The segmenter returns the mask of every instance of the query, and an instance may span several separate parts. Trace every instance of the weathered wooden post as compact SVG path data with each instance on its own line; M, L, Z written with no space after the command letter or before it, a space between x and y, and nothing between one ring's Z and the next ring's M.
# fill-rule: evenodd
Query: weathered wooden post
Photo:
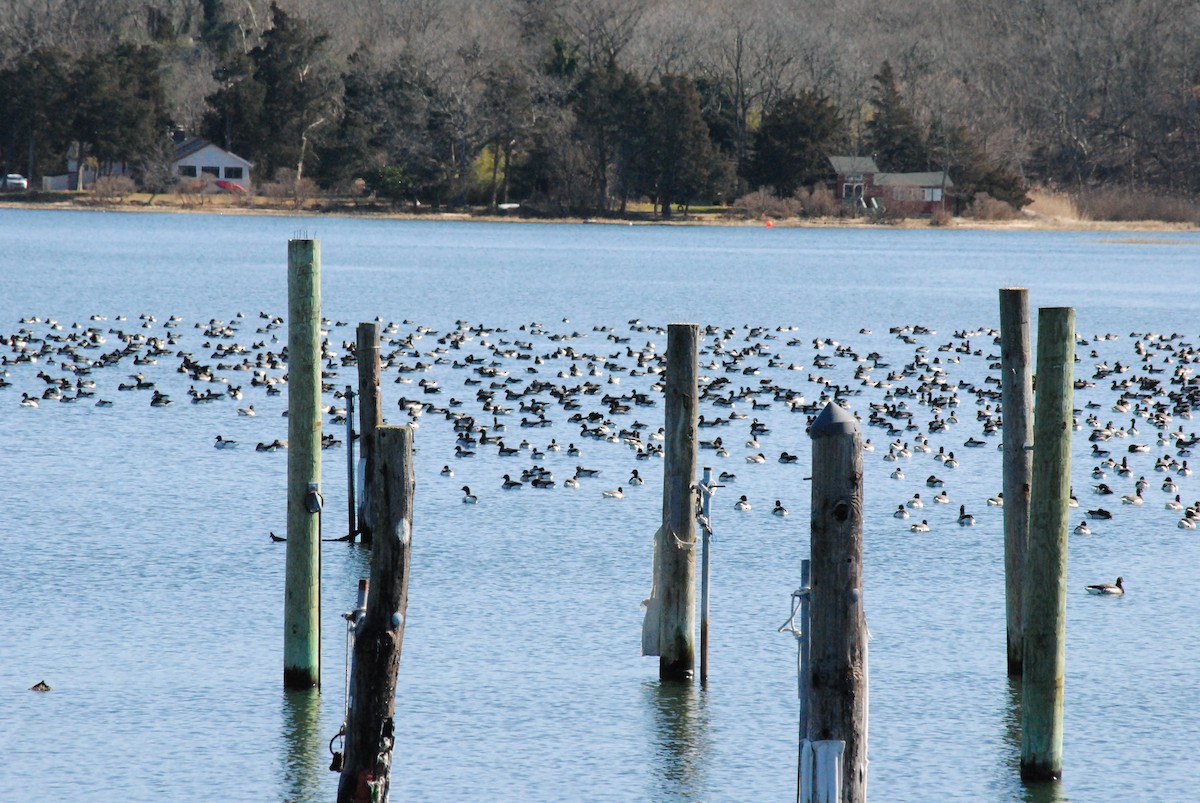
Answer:
M702 685L707 683L708 657L710 554L710 546L712 530L711 523L711 499L714 489L712 478L712 468L706 466L703 470L703 475L700 487L702 543L701 572L700 639L700 680Z
M1023 654L1021 779L1039 781L1060 779L1062 768L1067 550L1073 408L1074 309L1070 308L1043 308L1039 310L1031 503L1023 614L1024 649Z
M661 604L659 638L660 680L690 680L694 673L695 651L694 636L696 623L695 608L696 557L695 482L697 459L698 382L698 324L677 323L668 325L667 364L665 374L665 418L663 520L659 543Z
M360 458L364 464L363 479L359 503L358 532L363 545L368 546L372 545L373 525L373 479L377 474L373 467L375 451L375 431L383 423L380 393L380 327L378 322L360 322L356 331L356 357L358 371L359 423Z
M321 467L320 248L317 240L289 240L288 248L288 442L287 540L284 627L284 684L286 688L309 688L320 685L320 488Z
M842 803L862 803L866 800L867 764L867 633L863 602L862 575L863 530L862 451L861 433L855 417L831 401L818 416L809 431L813 442L809 608L807 742L802 748L802 780L812 766L812 785L802 783L802 800L838 799ZM835 781L840 781L840 792L834 799L828 796Z
M412 458L413 434L409 426L381 426L377 431L376 488L378 492L377 509L381 515L376 527L366 612L356 628L349 711L346 727L345 758L337 796L338 803L362 803L387 799L394 740L394 709L396 684L404 633L409 580L414 482Z
M357 531L356 518L355 471L354 417L355 413L354 404L354 393L351 387L347 384L344 395L346 402L346 425L347 487L348 495L347 499L348 529L346 540L353 543Z
M1005 288L1000 290L1003 477L1002 481L1006 586L1007 670L1010 678L1022 675L1022 590L1025 579L1025 565L1028 543L1033 432L1031 409L1033 395L1030 356L1031 346L1027 288Z

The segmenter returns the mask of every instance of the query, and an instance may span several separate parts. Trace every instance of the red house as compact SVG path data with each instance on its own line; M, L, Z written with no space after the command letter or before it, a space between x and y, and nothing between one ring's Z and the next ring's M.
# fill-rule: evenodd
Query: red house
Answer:
M851 205L858 209L882 211L887 208L901 206L907 212L913 214L931 214L946 207L954 185L948 173L943 171L912 173L881 173L871 157L849 156L830 156L829 161L836 175L835 192L845 205Z

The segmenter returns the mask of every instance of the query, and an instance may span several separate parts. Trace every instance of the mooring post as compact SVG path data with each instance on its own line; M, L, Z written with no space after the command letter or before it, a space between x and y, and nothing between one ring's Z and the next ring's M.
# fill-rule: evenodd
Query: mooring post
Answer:
M707 683L708 657L709 612L710 544L712 531L711 522L711 499L714 488L712 482L712 468L706 466L703 470L702 482L700 487L701 499L701 518L702 540L700 651L700 680L702 685Z
M799 610L799 625L795 628L798 648L797 659L798 692L799 702L799 741L797 783L797 801L800 801L803 791L804 755L804 746L807 741L808 727L808 709L809 683L808 668L810 660L809 639L809 596L811 580L811 559L801 559L801 587L793 594L799 597L796 603Z
M1031 413L1033 394L1030 353L1031 347L1028 290L1024 288L1004 288L999 290L1001 335L1001 379L1003 466L1002 480L1006 593L1007 670L1010 678L1022 675L1022 591L1025 580L1025 564L1028 545L1032 464L1033 420Z
M813 441L809 605L807 741L812 745L815 799L824 799L831 784L830 773L837 772L841 787L838 799L843 803L865 803L867 754L866 622L863 606L862 569L863 536L862 445L860 427L852 415L831 401L815 420L809 432Z
M291 689L320 687L320 611L321 419L320 246L317 240L290 240L288 246L288 442L287 536L284 625L284 686Z
M364 467L359 505L358 532L363 546L371 546L373 534L374 496L373 478L377 476L373 466L375 451L375 431L383 423L380 393L380 327L378 322L360 322L356 331L356 359L358 372L359 422L359 451Z
M412 458L413 432L409 426L381 426L377 431L377 482L379 518L371 558L371 573L366 610L356 629L343 770L339 783L337 800L342 803L388 799L394 737L394 713L395 693L405 625L409 581L414 481Z
M357 531L356 519L354 424L355 407L354 402L354 392L348 384L345 389L346 413L347 486L348 492L347 504L348 520L348 532L346 541L353 542Z
M695 478L697 461L698 383L698 324L676 323L668 326L667 363L665 373L665 417L663 519L659 545L661 602L660 613L660 680L691 680L694 674L696 618L695 614L696 532Z
M1039 310L1031 502L1023 613L1024 648L1023 652L1021 776L1024 781L1044 781L1061 779L1062 765L1068 517L1069 510L1073 405L1074 316L1073 308L1043 308Z

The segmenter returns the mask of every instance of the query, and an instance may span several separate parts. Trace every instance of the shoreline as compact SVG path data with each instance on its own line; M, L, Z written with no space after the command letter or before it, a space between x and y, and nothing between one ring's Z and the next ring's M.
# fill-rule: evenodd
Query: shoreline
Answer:
M20 201L0 199L0 209L25 209L47 211L75 211L301 217L321 216L406 221L557 223L636 226L654 225L667 226L761 227L782 228L839 228L965 231L1059 231L1134 233L1194 233L1200 231L1196 224L1156 221L1097 221L1052 215L1025 210L1012 220L988 221L954 216L947 225L935 225L930 218L908 218L894 222L874 222L860 218L833 217L776 219L734 219L719 213L693 213L685 219L562 217L539 217L469 212L419 212L338 206L327 207L311 206L298 210L280 206L248 205L236 196L209 196L205 203L194 205L181 204L172 196L161 196L147 201L99 202L91 200Z

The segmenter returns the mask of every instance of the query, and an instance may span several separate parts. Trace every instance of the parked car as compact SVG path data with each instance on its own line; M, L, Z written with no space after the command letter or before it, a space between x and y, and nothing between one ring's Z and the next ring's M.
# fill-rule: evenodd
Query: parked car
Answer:
M18 174L13 173L5 176L3 180L3 188L7 190L28 190L28 182L26 178Z

